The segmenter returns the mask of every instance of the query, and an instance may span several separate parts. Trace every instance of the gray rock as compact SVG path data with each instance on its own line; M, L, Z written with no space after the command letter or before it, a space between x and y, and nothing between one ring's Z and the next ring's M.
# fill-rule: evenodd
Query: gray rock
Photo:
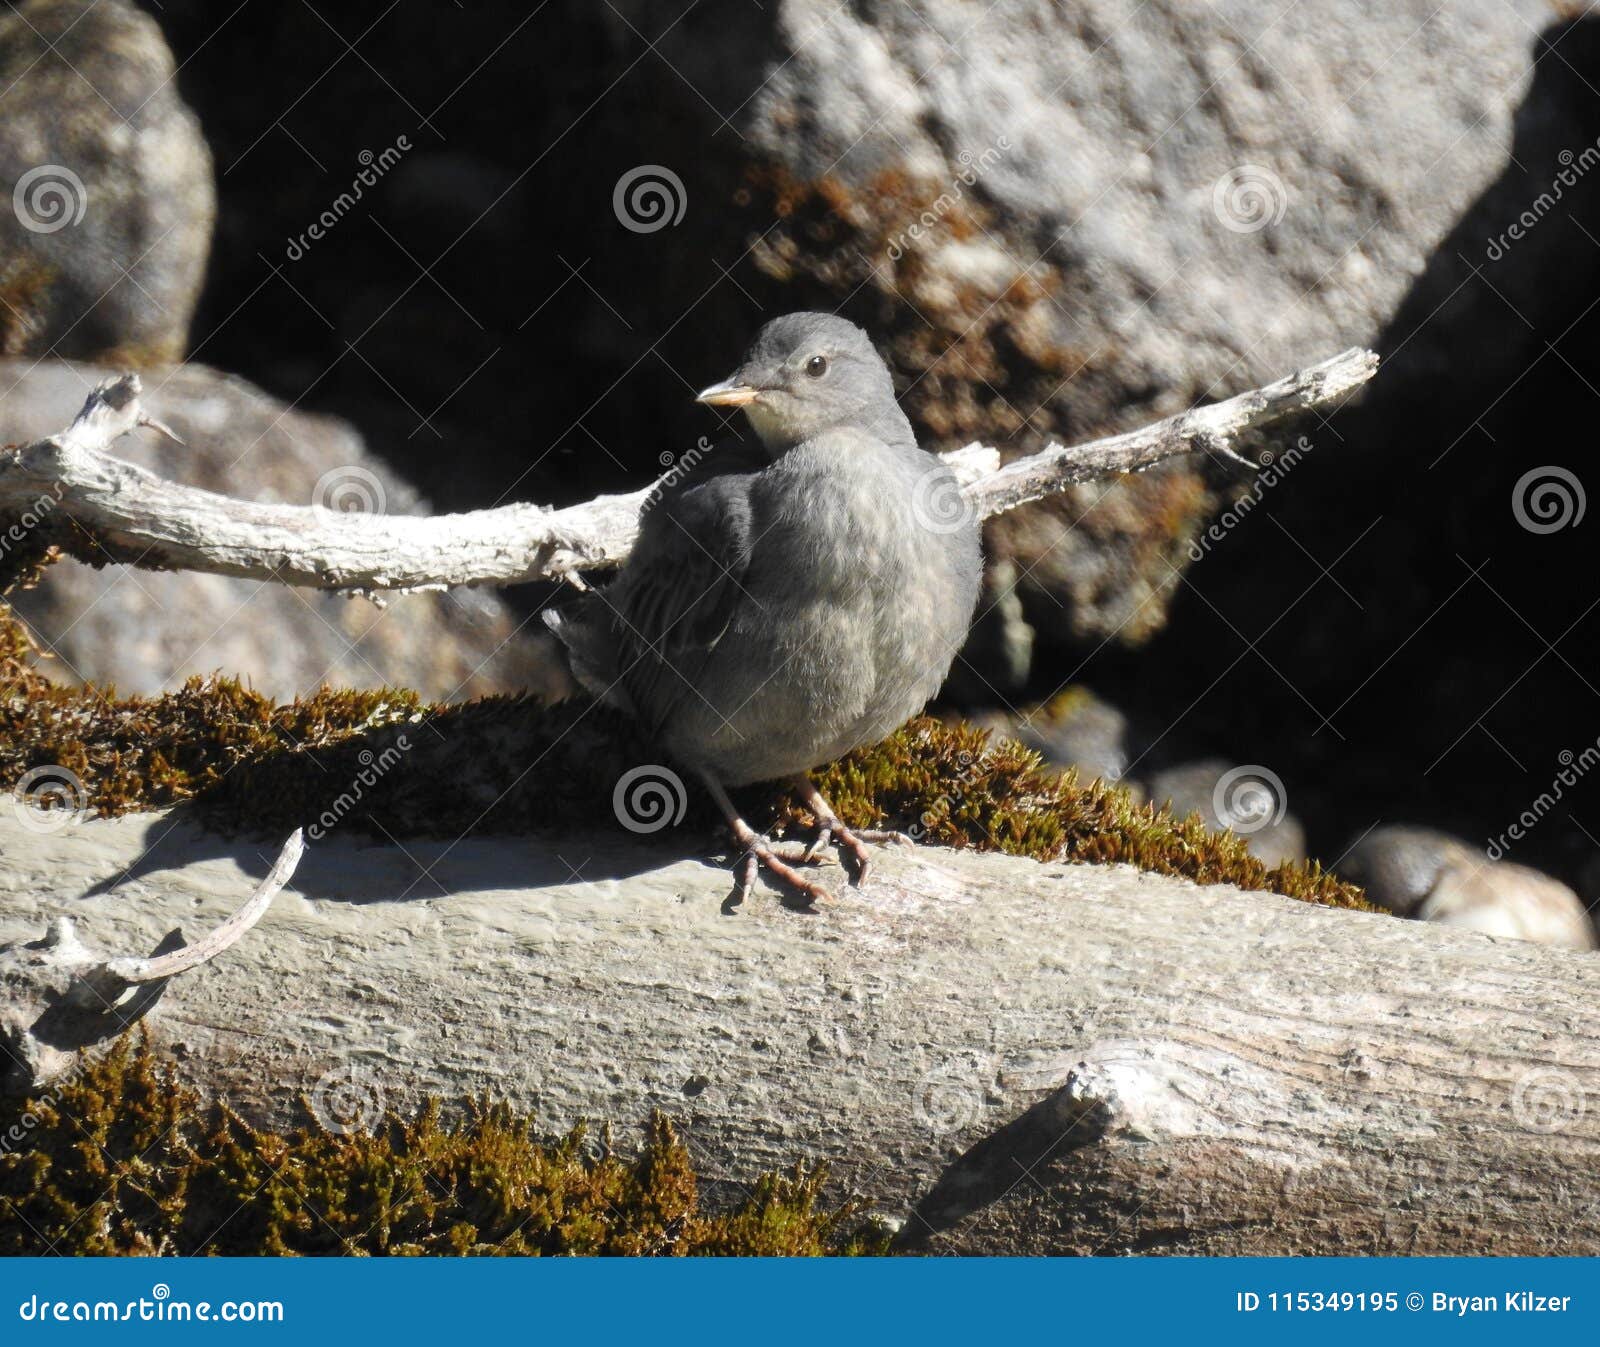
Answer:
M1582 900L1567 885L1530 867L1489 859L1483 851L1454 836L1429 828L1389 825L1372 830L1352 846L1336 867L1340 876L1362 886L1369 900L1402 916L1560 947L1586 950L1596 947L1596 931Z
M155 21L126 0L27 0L0 14L0 86L5 92L5 116L0 125L0 288L0 352L145 364L181 358L205 270L216 207L210 155L196 119L178 95L173 58Z
M1595 949L1597 933L1579 896L1561 882L1530 868L1506 862L1489 862L1480 857L1473 862L1448 865L1441 873L1430 894L1414 913L1419 920L1456 926L1498 936L1578 950Z
M1122 712L1084 688L1073 687L1040 705L1021 711L1011 730L1013 737L1041 754L1045 761L1058 767L1075 769L1084 783L1097 778L1109 784L1121 784L1130 761L1127 718Z
M1361 886L1370 902L1402 916L1413 916L1432 891L1443 871L1451 865L1468 866L1488 864L1484 853L1458 838L1434 829L1401 825L1387 825L1373 829L1356 841L1336 864L1337 874Z
M1283 784L1271 770L1258 765L1235 765L1217 758L1176 766L1153 775L1148 782L1149 799L1156 804L1167 803L1175 817L1197 814L1209 831L1231 830L1245 842L1252 854L1269 866L1305 858L1305 834L1300 821L1287 812L1287 797Z
M37 587L8 597L51 655L46 671L64 679L112 683L124 694L175 690L189 677L219 671L244 677L258 690L280 698L314 690L322 683L353 687L405 686L435 698L456 699L538 687L548 665L527 628L496 595L475 590L393 596L382 609L364 599L211 575L141 571L124 566L92 567L68 560L50 566ZM294 411L242 380L194 364L149 373L146 400L152 414L182 438L180 445L147 430L121 441L113 452L175 481L249 499L425 514L425 502L367 450L359 434L339 419ZM39 439L67 425L91 386L115 371L63 362L0 362L0 443Z
M1502 167L1514 104L1530 76L1535 35L1553 16L1540 0L1461 0L1441 16L1429 0L1403 0L1380 9L1348 0L1282 13L1246 3L1146 8L1131 16L1122 0L1089 0L1067 7L1040 0L1002 0L979 14L956 0L840 8L823 0L791 0L776 12L783 67L748 71L750 82L767 81L739 120L751 146L811 180L827 175L861 187L886 168L962 195L941 221L902 241L892 278L920 305L966 289L994 300L1028 274L1041 292L1000 320L1027 350L1083 351L1086 364L1052 402L1079 423L1102 424L1179 407L1217 387L1239 390L1382 330L1436 245ZM946 224L973 198L993 206L1000 228L976 238ZM713 42L693 65L718 60L724 85L740 70ZM686 52L701 35L674 38Z
M724 26L681 25L667 0L624 0L616 6L636 32L664 33L654 77L667 89L685 79L703 96L680 104L718 158L749 161L783 207L752 255L769 277L871 312L908 384L907 403L925 436L948 444L979 437L1024 448L1130 425L1263 382L1353 343L1376 344L1446 238L1506 167L1515 114L1530 82L1538 34L1557 17L1545 0L1401 0L1381 8L1350 0L1279 10L1234 0L1209 5L1129 6L1122 0L1006 0L976 8L959 0L841 6L830 0L793 0ZM1020 512L990 537L1024 577L1030 621L1062 637L1137 641L1160 627L1188 533L1217 503L1193 471L1083 489L1056 506ZM1496 269L1516 305L1531 284L1547 285L1545 241L1529 242ZM1423 313L1456 290L1482 256L1434 257ZM1447 323L1406 332L1406 361L1442 360L1454 335ZM1571 123L1552 116L1525 129L1553 156L1576 141ZM1489 363L1524 358L1484 349ZM671 144L649 146L671 166Z

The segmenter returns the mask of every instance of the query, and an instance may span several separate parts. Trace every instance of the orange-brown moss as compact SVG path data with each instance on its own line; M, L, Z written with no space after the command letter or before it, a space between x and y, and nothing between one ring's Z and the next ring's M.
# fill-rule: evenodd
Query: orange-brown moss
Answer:
M106 815L191 801L214 827L281 834L331 813L339 826L391 839L593 826L612 817L611 793L623 772L658 756L626 718L584 701L546 707L526 697L496 697L462 705L428 705L411 692L329 690L281 705L228 679L191 680L180 692L152 698L119 698L110 690L64 688L40 677L19 624L0 611L0 786L10 787L34 767L63 767L79 778L84 806ZM980 730L923 717L884 741L823 768L816 780L848 823L901 827L932 843L1059 860L1126 862L1146 870L1349 907L1364 906L1358 890L1310 865L1262 866L1239 839L1134 802L1124 792L1049 771L1030 750ZM771 787L741 792L752 817L785 830L811 825L803 808ZM683 828L707 837L718 822L709 800L695 791Z
M1052 306L1064 285L1056 266L1033 255L1013 262L1011 274L997 283L965 281L929 260L946 244L979 243L1000 237L1001 223L983 195L982 184L914 178L896 167L882 170L856 185L829 174L807 182L776 163L750 165L736 199L761 225L750 255L763 274L804 291L815 291L849 307L879 338L902 387L903 405L926 442L955 444L975 440L1000 444L1022 435L1038 442L1084 431L1068 423L1061 393L1069 378L1093 378L1116 353L1108 350L1080 351L1050 339Z
M284 1134L254 1129L224 1108L205 1108L168 1067L126 1041L39 1099L0 1101L0 1255L216 1254L781 1255L882 1252L885 1233L863 1220L856 1203L824 1204L821 1169L760 1176L733 1210L712 1211L702 1203L689 1154L666 1118L652 1118L635 1153L618 1153L608 1132L596 1146L581 1127L559 1138L539 1138L531 1121L500 1105L480 1105L462 1122L447 1125L434 1105L408 1120L389 1116L374 1129L336 1134L311 1125Z

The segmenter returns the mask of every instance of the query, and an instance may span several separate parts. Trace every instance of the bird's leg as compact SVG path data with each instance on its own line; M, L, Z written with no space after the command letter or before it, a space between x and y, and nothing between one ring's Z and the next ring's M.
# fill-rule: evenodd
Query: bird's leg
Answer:
M809 778L802 776L795 779L802 800L818 821L819 829L817 837L804 855L803 860L812 860L834 842L848 852L855 864L856 872L851 882L857 886L865 882L870 866L870 854L867 843L913 845L912 839L904 833L890 830L853 830L845 826Z
M723 813L735 841L743 850L735 864L735 886L728 902L735 905L743 903L750 893L759 867L764 866L776 878L802 895L811 903L826 902L830 896L822 886L807 879L779 856L768 842L745 822L720 783L708 775L703 780L714 800Z

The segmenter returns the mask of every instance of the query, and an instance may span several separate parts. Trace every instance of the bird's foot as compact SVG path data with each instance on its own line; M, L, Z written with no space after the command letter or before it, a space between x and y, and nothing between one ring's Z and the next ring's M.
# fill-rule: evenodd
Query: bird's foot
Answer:
M750 893L759 869L763 867L777 880L790 889L808 906L827 901L830 896L825 888L801 874L763 838L741 823L734 831L735 841L745 849L735 862L735 883L728 900L729 907L742 904ZM809 858L802 856L801 863Z
M831 845L836 845L850 857L852 864L851 884L858 887L864 883L869 873L871 856L868 844L915 845L906 833L890 830L855 830L844 825L808 778L799 778L798 785L802 799L819 822L819 833L800 859L807 862L814 861Z
M730 911L744 902L753 887L757 873L763 867L778 881L792 891L799 906L810 907L829 900L828 890L794 870L794 864L805 863L806 856L788 857L780 854L770 843L747 824L736 809L723 786L712 776L702 773L702 777L713 798L721 808L736 845L742 849L734 863L735 884L724 906L724 911Z
M882 845L915 846L914 841L907 834L892 830L853 830L835 820L830 824L825 824L815 841L805 854L805 859L811 859L831 843L847 853L851 860L853 873L850 881L853 886L860 886L866 881L870 868L871 855L869 844Z

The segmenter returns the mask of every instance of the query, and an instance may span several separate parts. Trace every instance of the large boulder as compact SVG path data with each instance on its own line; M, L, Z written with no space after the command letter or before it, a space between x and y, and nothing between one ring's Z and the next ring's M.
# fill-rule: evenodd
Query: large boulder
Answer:
M1403 0L1387 7L1345 0L1278 11L1243 2L1135 7L1124 0L871 3L793 0L710 15L672 0L565 1L515 29L489 11L393 13L361 45L383 77L349 60L295 106L285 137L259 135L284 102L268 89L240 97L239 61L343 61L342 40L306 10L245 12L218 34L210 5L168 0L162 11L227 174L216 313L231 316L207 354L374 426L393 418L406 472L436 501L494 500L510 481L537 500L568 500L641 481L715 424L688 394L725 372L762 318L789 307L842 307L884 343L919 433L940 448L980 437L1023 453L1052 438L1077 439L1239 390L1355 343L1377 343L1413 290L1422 319L1455 291L1483 252L1429 258L1506 165L1516 122L1531 165L1581 144L1566 106L1526 107L1539 33L1557 19L1547 0ZM1012 559L1029 621L1057 640L1139 642L1160 631L1194 532L1229 487L1189 468L1090 487L992 526L991 549ZM292 272L294 287L261 286L260 256L276 259L354 173L356 152L378 150L438 104L436 126ZM1550 273L1545 230L1495 265L1494 284L1523 311ZM1436 324L1396 342L1407 361L1444 362L1463 326ZM1512 359L1504 309L1473 318L1483 361ZM395 388L435 418L461 453L445 457L397 403ZM540 378L540 413L530 434L522 396L530 370ZM367 361L340 358L355 340Z
M679 25L661 39L663 81L681 76L705 92L708 123L727 107L741 138L724 137L771 188L780 218L752 252L758 266L781 278L818 284L835 303L872 296L924 432L941 441L982 438L1023 447L1131 424L1254 385L1349 344L1376 344L1456 222L1506 166L1515 110L1531 79L1536 33L1554 17L1544 0L1466 0L1443 11L1427 0L1378 7L1347 1L1280 12L1241 2L1138 9L1116 0L1003 0L980 11L955 0L839 7L828 0L791 0L770 9L766 32L747 25L715 40ZM1032 619L1064 638L1137 640L1157 629L1195 523L1217 503L1191 468L1114 486L1098 484L995 525L991 540L1017 563ZM1535 247L1503 262L1496 280L1514 295L1540 274ZM671 28L663 0L636 0L619 8L642 33ZM1481 261L1447 258L1429 286L1442 299ZM1417 334L1411 360L1439 359L1451 334L1437 327ZM1555 151L1571 130L1554 121L1544 128Z
M1198 816L1208 831L1232 830L1245 841L1254 855L1270 866L1306 857L1305 831L1299 820L1287 810L1287 794L1280 778L1270 769L1257 764L1234 764L1224 760L1210 759L1171 767L1154 774L1147 783L1150 800L1168 807L1176 817Z
M0 120L0 193L0 354L95 358L138 364L175 360L183 356L206 264L216 209L210 154L196 118L177 93L175 63L156 21L126 0L24 0L0 13L0 86L5 92L5 117Z
M496 595L476 590L394 596L381 608L365 599L215 575L142 571L118 564L99 569L67 559L50 566L36 588L13 592L8 599L54 658L45 667L62 678L115 684L125 694L176 689L187 677L219 671L244 677L257 689L278 699L313 690L322 683L359 687L401 685L441 699L463 698L536 686L543 664L526 633L529 629ZM153 417L172 429L182 444L146 429L118 443L111 452L174 480L235 496L349 510L426 513L426 502L368 449L348 423L287 408L242 380L193 364L150 372L145 398ZM54 433L69 423L90 388L115 371L61 362L0 362L0 442L25 443Z

